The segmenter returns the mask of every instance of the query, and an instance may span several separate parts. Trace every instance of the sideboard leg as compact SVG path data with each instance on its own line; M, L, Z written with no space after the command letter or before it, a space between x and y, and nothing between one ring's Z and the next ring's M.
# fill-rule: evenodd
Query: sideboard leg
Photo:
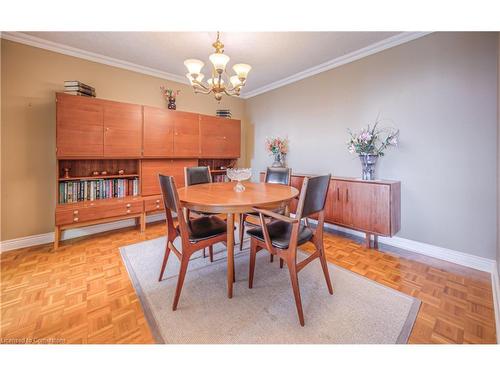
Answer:
M60 237L61 233L59 226L57 226L55 227L54 236L54 250L57 250L59 246Z
M370 247L371 249L371 234L369 233L365 233L365 247L369 249Z
M378 235L374 235L374 249L378 249L379 247L378 239Z
M146 226L146 213L143 213L140 217L140 229L141 233L145 232Z

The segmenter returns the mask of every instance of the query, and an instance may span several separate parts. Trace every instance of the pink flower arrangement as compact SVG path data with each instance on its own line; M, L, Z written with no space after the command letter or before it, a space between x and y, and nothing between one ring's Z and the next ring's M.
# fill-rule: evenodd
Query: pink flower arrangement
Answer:
M378 118L371 129L369 124L366 129L362 129L358 132L353 132L349 129L350 138L347 143L348 147L348 151L352 154L356 153L362 155L372 155L383 156L386 148L390 146L397 146L399 142L399 130L391 128L378 129L377 126L379 123Z
M273 137L266 139L265 147L267 151L271 154L276 155L276 154L285 155L288 153L289 142L287 138Z
M174 99L174 101L179 94L180 94L181 90L175 90L168 88L164 88L166 87L162 85L161 87L160 85L160 90L161 92L163 97L167 100Z

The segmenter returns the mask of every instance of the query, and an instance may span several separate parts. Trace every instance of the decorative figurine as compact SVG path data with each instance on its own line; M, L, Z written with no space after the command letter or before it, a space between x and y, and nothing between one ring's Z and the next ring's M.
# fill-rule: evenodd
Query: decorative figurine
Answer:
M94 176L98 176L100 173L97 171L93 171L92 174Z
M120 175L124 175L125 174L125 170L124 169L120 169L119 171L118 169L118 174Z
M64 178L68 178L70 177L69 174L70 168L65 168L63 169L64 173Z
M105 176L106 175L109 173L105 170L101 172L101 175Z

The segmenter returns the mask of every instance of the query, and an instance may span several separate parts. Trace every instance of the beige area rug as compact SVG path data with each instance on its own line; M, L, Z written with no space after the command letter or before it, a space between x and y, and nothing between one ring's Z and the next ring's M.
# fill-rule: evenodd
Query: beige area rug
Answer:
M290 343L321 344L387 344L406 343L414 323L420 304L419 300L384 286L340 267L328 264L334 290L333 296L328 293L319 260L314 260L298 274L305 317L305 327L300 327L287 268L280 269L278 260L270 264L268 253L264 251L258 253L253 289L248 289L249 252L247 239L243 252L236 250L235 263L236 279L231 300L226 297L226 252L223 244L216 247L215 262L210 263L208 258L201 257L201 252L194 254L190 262L177 311L171 309L177 278L179 263L175 255L171 254L163 282L157 282L164 252L165 238L160 238L120 248L121 253L153 334L158 343L183 344L231 344L235 343L274 344Z

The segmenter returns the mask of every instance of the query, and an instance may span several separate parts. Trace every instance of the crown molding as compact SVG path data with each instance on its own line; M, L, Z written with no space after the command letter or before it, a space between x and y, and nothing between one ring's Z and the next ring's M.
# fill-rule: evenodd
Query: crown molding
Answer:
M241 98L246 99L256 96L275 89L332 69L349 63L382 51L408 42L430 34L432 32L405 32L375 43L334 59L307 69L285 78L266 85L248 92L241 95Z
M188 84L187 78L183 76L178 75L136 64L123 60L113 58L62 44L53 42L26 34L19 32L1 32L0 37L4 39L55 52L95 62L124 69L181 83Z
M116 67L185 84L189 83L185 77L122 60L109 57L62 44L49 41L20 32L1 32L0 38L67 55L99 63ZM280 80L274 82L240 95L240 98L247 99L306 78L385 50L430 34L430 32L404 32L399 34L342 56L305 70Z

